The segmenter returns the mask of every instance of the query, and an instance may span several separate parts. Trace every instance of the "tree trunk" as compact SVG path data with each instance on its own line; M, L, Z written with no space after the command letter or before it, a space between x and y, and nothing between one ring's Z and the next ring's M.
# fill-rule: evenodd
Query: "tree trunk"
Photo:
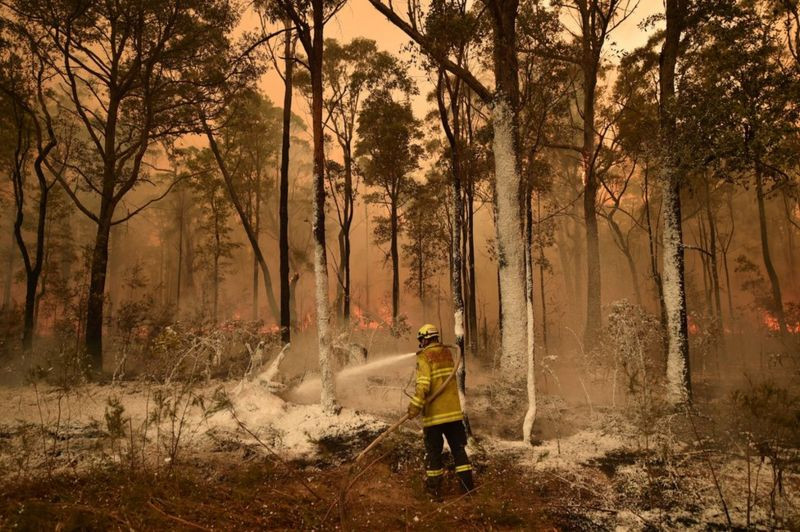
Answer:
M445 79L446 74L440 70L437 91L437 100L440 118L451 148L452 179L451 186L453 218L451 229L451 254L452 258L451 273L451 292L453 304L454 320L454 331L456 342L462 357L462 363L456 376L459 394L464 415L464 423L467 434L471 434L471 428L467 414L466 383L465 330L463 288L462 240L464 219L461 154L458 143L460 131L458 111L459 86L458 81L453 89L449 91L453 125L451 129L444 99Z
M709 224L709 253L711 280L716 311L715 317L714 330L717 341L720 342L724 352L724 329L723 314L721 304L721 287L719 275L717 248L718 248L715 216L712 208L710 192L708 182L706 182L706 213Z
M214 242L215 246L214 251L213 272L213 276L212 280L213 284L213 289L212 293L213 297L213 302L212 319L215 324L218 322L219 285L220 276L219 265L221 253L221 249L220 226L221 222L219 213L216 209L212 207L214 216ZM212 198L212 204L214 201Z
M352 158L350 141L344 143L344 174L345 172L344 193L343 224L341 229L342 233L343 245L341 260L341 266L343 273L343 288L342 315L346 326L349 325L351 310L351 275L350 268L351 238L350 233L352 222L354 206L353 197L352 170Z
M24 313L23 336L23 350L28 351L32 349L34 331L35 329L35 318L36 296L38 281L38 275L28 274L26 281L26 295Z
M532 208L530 191L527 192L525 201L526 205L525 222L525 259L527 326L527 392L528 406L523 423L523 440L526 444L531 442L532 432L537 410L535 382L535 347L533 270L532 257Z
M634 258L624 234L618 224L613 218L613 213L606 217L618 247L624 256L629 270L637 304L641 307L643 304L641 293L638 281L638 274Z
M183 260L183 244L184 222L184 205L181 205L181 212L179 220L178 237L179 237L177 269L176 290L176 313L180 318L181 300L181 291Z
M584 149L585 190L584 195L584 218L586 234L587 294L587 314L584 335L584 342L587 349L592 347L598 335L601 325L601 285L599 239L597 219L596 201L598 185L594 170L594 165L591 160L594 152L594 103L592 98L591 103L587 102L590 107L589 111L585 111L586 131L584 137L588 147Z
M393 196L391 199L390 214L390 233L390 252L392 267L392 326L396 327L399 313L399 263L398 240L398 234L399 226L398 221L397 198Z
M792 272L796 271L796 261L795 257L796 253L796 247L793 234L795 226L793 224L792 211L792 207L790 204L790 199L785 188L781 192L781 193L785 216L784 220L785 224L787 237L786 254L786 262L788 266L788 270ZM790 288L797 288L796 276L790 285Z
M369 244L370 238L369 221L368 202L364 201L364 211L365 233L365 249L364 253L365 257L364 261L365 265L365 280L364 284L365 292L365 299L363 312L370 312L370 286L369 273L370 269L369 258Z
M260 266L263 277L267 299L273 317L279 314L278 308L273 292L270 273L259 244L257 236L238 195L234 188L233 177L228 170L212 131L203 117L203 126L212 152L223 177L228 193L229 198L234 206L252 249Z
M502 349L501 368L505 378L511 382L518 382L523 378L526 357L527 329L520 325L527 322L527 312L525 300L525 272L522 239L520 200L520 180L516 155L516 122L515 115L509 102L501 93L492 114L497 198L497 245L499 269L499 279L502 308L501 320L502 324L501 343Z
M467 245L468 251L466 259L467 263L467 296L466 305L468 320L467 329L469 333L469 351L474 357L478 350L478 335L477 296L476 289L475 266L474 220L475 177L473 168L467 167L465 172L466 184L466 211ZM473 129L472 106L467 92L465 106L466 134L468 146L472 146L474 141Z
M770 283L774 308L772 309L778 321L781 337L785 341L788 337L788 333L782 301L782 297L780 284L778 276L773 264L770 252L768 238L768 232L765 207L763 185L763 175L761 166L759 161L756 161L756 190L758 209L761 246L763 260Z
M112 209L103 201L101 208L101 214L98 220L95 242L91 262L91 269L87 305L87 312L85 336L85 346L93 370L98 373L102 371L103 365L103 343L102 339L104 316L104 299L108 264Z
M545 257L543 244L540 234L539 243L539 266L540 288L540 295L542 311L542 344L545 356L549 356L548 343L547 318L547 309L545 293L545 272L544 263ZM541 232L541 195L537 193L537 226Z
M252 277L252 318L255 322L259 317L259 300L258 296L259 276L258 261L257 256L253 252ZM254 230L257 240L260 233L260 190L261 184L260 177L257 181L255 194L254 217Z
M684 269L684 254L682 236L679 181L674 168L665 167L663 179L663 232L662 236L663 252L662 260L664 301L666 313L668 346L667 361L667 373L670 401L676 404L691 400L688 332L685 292Z
M466 207L467 213L467 235L468 253L467 257L468 291L467 307L469 319L468 329L471 331L469 337L469 352L474 356L478 350L478 328L475 268L474 222L474 177L471 172L468 172L468 182L467 203Z
M666 334L667 326L666 310L663 291L662 278L658 268L658 261L656 240L656 236L653 231L649 195L649 185L648 172L645 170L644 179L644 205L648 239L648 246L650 262L651 275L654 285L659 305L660 326L663 333L663 342L664 354L668 351Z
M661 176L663 195L663 231L662 235L663 251L663 287L668 339L667 366L668 398L673 405L691 401L691 384L684 272L684 252L682 238L679 165L676 156L677 150L672 146L675 136L676 122L673 108L675 104L675 71L679 50L680 37L682 32L685 8L679 0L666 0L666 23L665 40L660 57L660 129L662 149Z
M583 200L586 245L587 285L587 305L584 335L584 344L586 349L591 349L596 341L601 325L601 280L599 240L596 203L599 185L595 169L596 132L595 126L596 89L599 64L599 58L594 49L594 26L590 21L594 7L590 6L581 10L582 24L582 62L581 66L583 75L583 141L581 153L582 158L584 191Z
M292 23L287 17L284 21L285 36L284 47L285 72L284 77L285 88L284 92L281 157L279 195L279 247L280 263L279 267L280 287L280 327L281 341L284 345L290 342L291 336L291 311L289 270L288 199L289 164L291 136L292 92L293 68Z
M325 199L326 195L324 176L325 165L323 120L323 74L322 70L324 45L323 34L324 17L323 8L324 0L312 0L313 14L313 41L307 52L310 68L312 91L312 122L314 157L314 183L313 230L315 245L314 264L316 284L316 302L319 356L322 386L321 403L324 410L330 412L336 409L334 377L331 356L331 342L329 328L328 278L325 231Z
M13 283L14 255L15 256L14 248L15 240L15 236L12 231L11 238L11 243L9 246L7 264L7 268L4 277L4 292L3 297L2 310L9 310L11 307L11 303L12 299L11 295Z
M43 164L49 152L57 145L50 129L50 134L47 144L42 147L40 137L38 152L33 165L37 179L39 191L36 226L35 258L31 257L22 234L25 202L24 193L24 160L26 150L23 146L24 113L14 103L14 114L17 119L17 141L14 153L14 166L12 175L16 209L12 236L16 241L22 256L26 275L26 293L24 314L22 347L25 352L32 350L36 321L37 289L44 262L48 201L50 188L43 172ZM10 285L8 291L10 297ZM9 258L10 267L12 262Z

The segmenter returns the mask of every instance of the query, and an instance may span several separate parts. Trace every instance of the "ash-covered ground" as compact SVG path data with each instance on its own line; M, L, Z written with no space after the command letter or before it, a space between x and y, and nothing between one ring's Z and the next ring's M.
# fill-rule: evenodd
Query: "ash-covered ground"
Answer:
M477 371L468 388L470 420L474 435L469 448L476 470L478 490L463 498L448 467L445 503L430 502L424 495L421 426L410 421L354 469L353 457L403 412L414 358L400 354L342 370L337 381L343 407L333 414L313 403L319 390L315 374L285 375L272 363L242 379L179 378L159 383L141 379L102 384L82 382L55 386L43 380L0 388L0 471L1 477L0 528L101 529L201 528L206 529L312 528L420 528L699 530L718 528L795 529L800 525L800 479L797 447L792 447L791 424L781 428L780 419L757 419L758 412L783 405L785 416L797 415L796 395L774 384L753 384L745 392L714 391L714 379L707 379L708 397L698 397L695 409L656 414L620 391L609 405L608 382L581 378L554 364L551 380L541 385L533 444L518 441L524 408Z

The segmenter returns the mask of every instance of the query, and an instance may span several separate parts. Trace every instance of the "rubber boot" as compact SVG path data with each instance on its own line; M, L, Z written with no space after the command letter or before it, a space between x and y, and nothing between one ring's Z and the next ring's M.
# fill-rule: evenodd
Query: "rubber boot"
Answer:
M472 472L471 470L470 470L457 473L460 485L463 493L468 493L475 489Z
M426 482L426 491L432 502L442 502L442 492L441 488L442 482L442 476L436 476L434 477L427 477Z

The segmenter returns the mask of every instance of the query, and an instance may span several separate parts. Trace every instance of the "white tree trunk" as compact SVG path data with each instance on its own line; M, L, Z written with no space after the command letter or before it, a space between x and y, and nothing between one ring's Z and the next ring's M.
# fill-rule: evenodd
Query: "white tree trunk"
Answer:
M497 215L497 248L502 306L502 323L500 368L505 380L510 383L520 383L525 372L528 329L525 325L527 321L523 248L522 217L520 202L520 178L517 166L514 142L512 112L507 102L500 98L496 100L492 115L492 121L494 134L493 149L495 164Z
M664 299L666 314L668 343L667 364L668 399L673 404L685 403L689 398L689 388L688 339L685 332L686 304L683 277L683 258L682 237L678 189L675 185L675 176L667 155L662 178L663 206L663 232L662 236L663 254L663 271L662 275Z
M326 258L324 248L316 242L314 263L315 277L315 295L318 335L319 362L321 377L321 404L324 410L331 412L336 409L335 392L335 381L331 361L331 340L329 322L328 277ZM320 223L320 216L315 201L314 212L314 224ZM325 223L323 218L321 223Z

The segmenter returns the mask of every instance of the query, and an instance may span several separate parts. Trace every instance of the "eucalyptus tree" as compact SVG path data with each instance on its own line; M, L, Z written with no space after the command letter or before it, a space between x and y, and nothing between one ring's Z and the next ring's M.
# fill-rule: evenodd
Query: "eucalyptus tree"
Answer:
M341 176L341 187L335 184L328 188L337 210L339 255L337 298L341 303L337 308L345 323L349 322L351 302L351 233L358 183L353 166L353 153L358 117L366 95L369 91L382 90L397 91L404 94L412 93L415 89L405 70L397 58L386 52L379 50L375 41L363 38L357 38L343 45L334 39L326 39L323 66L324 83L323 88L324 125L333 135L341 150L343 165ZM295 85L305 93L307 98L312 98L310 76L307 70L301 70L295 78Z
M258 91L250 89L238 94L230 103L226 111L220 137L222 150L228 160L235 182L231 190L237 197L233 199L242 206L244 214L242 222L248 235L253 253L253 310L254 320L258 317L258 298L259 270L263 274L266 297L272 317L279 323L280 311L275 296L269 267L265 262L261 265L258 256L263 254L259 238L262 228L262 210L267 200L265 196L271 188L267 170L277 165L282 111L274 106L270 100Z
M528 403L535 403L535 391L530 381L528 349L528 326L521 327L529 318L526 302L526 280L524 254L522 199L524 193L520 171L519 128L520 91L519 78L517 20L519 13L519 0L482 0L481 5L485 15L479 20L487 20L491 28L491 62L494 75L494 87L489 89L470 69L458 64L450 51L439 48L423 24L425 17L418 2L407 2L406 17L397 12L391 2L385 3L381 0L369 0L372 5L412 39L429 58L442 68L462 79L481 100L491 106L492 144L496 199L496 223L499 288L502 305L501 322L501 369L505 381L516 384L528 377ZM476 26L464 30L472 33L479 30Z
M372 93L365 102L359 121L356 151L365 184L379 190L369 195L367 201L384 205L388 216L378 218L375 234L379 242L390 242L389 256L392 270L392 326L398 324L400 292L400 274L399 237L401 230L401 219L403 206L411 199L414 188L414 182L410 173L418 168L422 152L420 123L413 115L410 102L396 102L388 90L379 90Z
M232 205L225 182L216 166L215 157L210 149L187 148L184 153L187 180L195 198L195 202L201 206L197 229L201 237L198 247L202 260L199 264L210 265L208 277L211 289L211 319L215 324L219 318L220 286L231 264L232 252L238 245L231 237L232 230L229 221L233 213Z
M598 84L604 65L603 54L612 34L633 12L638 3L630 0L564 0L554 3L559 7L568 11L572 16L562 18L577 21L577 29L566 28L575 38L565 50L561 45L554 49L546 47L541 48L542 56L557 58L575 65L581 72L581 82L576 84L575 103L582 124L577 136L581 139L576 142L553 143L554 147L572 150L580 156L583 173L583 212L585 228L587 285L586 316L584 339L586 345L593 345L602 324L601 309L601 267L597 209L598 195L601 185L597 172L598 158L606 140L609 124L598 125L597 113L599 89Z
M448 254L446 247L441 244L448 239L448 229L436 211L441 208L441 195L440 182L430 181L414 187L413 198L409 204L404 215L406 240L402 245L405 261L409 269L409 274L404 283L406 287L416 292L423 314L423 321L427 321L426 310L435 287L432 281L446 263Z
M746 186L752 183L757 205L761 256L769 283L770 301L767 310L774 315L783 339L788 335L781 281L770 246L770 225L767 215L767 200L779 191L794 185L791 173L796 166L796 140L800 131L798 124L800 117L800 79L792 68L793 59L783 54L782 31L773 19L749 2L732 0L727 10L708 18L703 27L701 37L713 35L714 39L704 38L692 52L693 74L689 79L688 87L694 99L707 105L709 110L699 115L693 113L687 121L696 127L697 133L709 139L707 157L714 159L716 172Z
M691 379L686 304L684 254L680 196L682 182L680 153L682 147L677 145L678 128L676 108L679 104L676 96L675 75L680 53L681 38L686 28L688 5L689 0L667 0L665 7L666 27L659 62L659 132L660 150L658 154L663 201L662 208L663 225L662 240L662 278L668 342L667 349L667 363L668 399L674 404L680 404L691 400Z
M496 225L500 291L503 308L501 319L501 364L505 378L510 382L520 382L525 373L527 344L527 329L518 325L528 320L525 298L525 273L521 201L523 192L519 169L519 131L518 126L519 98L517 17L519 13L519 0L485 0L481 3L491 28L492 41L491 54L495 85L490 90L469 68L459 65L450 51L439 48L424 27L425 14L417 2L407 2L406 18L390 4L377 0L370 0L371 4L413 40L428 57L441 67L463 80L480 99L492 106L491 119L492 127L497 221ZM479 30L476 26L466 31L474 32Z
M36 45L26 38L24 28L15 24L1 27L3 34L0 38L0 104L3 116L3 129L8 138L4 144L4 161L8 167L14 206L13 237L22 258L25 275L25 299L23 315L22 346L25 351L31 351L36 323L42 273L46 265L47 234L53 219L49 218L53 188L57 183L57 177L63 173L69 160L74 128L61 116L53 116L45 97L50 77L43 59L34 53L28 62L22 55L37 51ZM26 213L35 216L33 243L26 239ZM32 170L35 177L35 185L31 186L29 176ZM62 138L62 146L57 145L56 130Z
M320 369L322 385L321 402L324 409L330 412L336 408L331 348L328 270L325 231L325 206L326 194L324 173L326 161L324 147L323 104L323 81L324 28L326 23L344 5L344 0L276 0L276 4L281 8L294 25L297 36L305 52L310 76L312 97L311 114L313 145L313 230L315 245L315 257L314 261L316 313Z
M76 117L86 138L81 165L71 165L69 174L58 179L80 211L95 223L97 229L93 247L86 319L85 347L95 369L102 368L104 307L111 227L130 219L155 201L164 197L170 188L135 207L126 207L129 193L164 176L150 168L146 157L156 142L197 130L198 122L193 109L207 101L214 87L225 81L222 71L227 69L228 36L237 21L237 14L229 2L222 0L124 0L116 2L93 2L86 0L9 0L3 3L11 16L37 46L32 57L42 61L54 81L52 95L48 99L64 98ZM123 214L117 212L120 205L127 211Z

